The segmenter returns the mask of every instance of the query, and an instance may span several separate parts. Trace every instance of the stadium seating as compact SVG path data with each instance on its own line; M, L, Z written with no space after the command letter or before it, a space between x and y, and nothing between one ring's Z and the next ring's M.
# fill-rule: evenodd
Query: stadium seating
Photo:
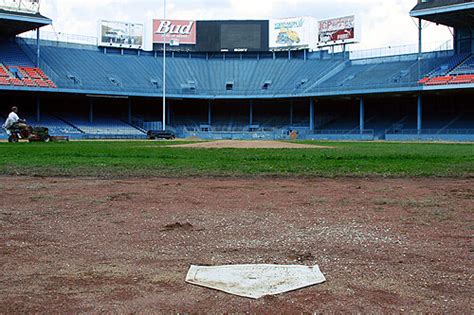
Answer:
M181 102L192 94L195 99L215 98L220 100L213 109L211 126L205 129L217 132L248 132L252 129L279 131L300 126L302 133L309 132L309 103L295 112L290 126L289 109L278 109L279 104L268 104L268 111L260 109L255 111L252 125L260 128L250 128L248 108L248 100L260 98L285 100L289 106L288 98L307 100L309 96L352 95L371 93L386 93L388 88L397 91L400 87L416 88L418 84L435 87L447 84L474 84L473 56L465 54L455 55L451 52L424 54L421 58L418 54L349 60L344 54L309 53L304 57L284 52L255 54L218 53L212 54L177 52L167 55L167 95ZM77 90L82 94L118 93L129 96L149 97L159 95L162 87L163 58L158 53L141 51L123 51L111 48L105 49L91 46L51 43L45 42L41 49L41 63L45 72L31 65L0 64L0 86L11 85L27 87L55 88ZM59 115L61 123L55 127L55 122L45 121L59 134L67 125L71 134L106 136L145 136L142 131L120 120L118 112L116 117L94 117L94 123L88 123L87 114L83 107L81 115L68 113ZM326 110L331 113L317 114L315 134L360 134L358 111L347 112ZM402 120L394 110L387 118L381 113L373 113L366 117L365 126L376 137L382 137L387 130L397 131L416 128L416 119L410 116ZM182 116L172 114L170 126L190 130L201 130L207 123L206 103L201 101L200 109ZM444 129L449 130L461 120L453 116L449 122L444 121L437 123L434 117L432 126L424 121L423 128ZM18 47L31 57L36 47L33 42L19 41ZM229 104L224 104L224 99L230 99ZM234 103L238 109L230 109ZM9 43L10 50L16 45ZM420 80L421 74L428 74ZM431 119L425 114L424 120Z
M465 75L458 75L453 78L449 83L452 84L459 84L474 83L474 74L469 74Z
M458 54L449 59L448 62L437 68L418 81L418 84L428 85L461 84L466 84L474 82L474 55L462 54Z
M41 69L37 68L20 47L16 43L8 41L0 41L0 85L5 86L11 85L16 86L34 87L53 88L58 88Z
M91 123L84 117L77 116L66 113L59 116L62 120L68 122L72 126L79 130L85 134L92 135L119 135L142 136L145 134L138 129L118 119L114 118L105 118L103 117L94 119L94 122Z
M282 58L280 54L276 58L265 56L260 58L248 56L238 57L225 57L221 54L207 55L177 53L167 59L167 90L168 94L223 95L290 95L304 93L312 93L329 90L371 89L412 84L416 85L418 78L414 73L419 62L415 55L411 58L392 60L383 58L358 61L347 61L340 58L318 57L320 54L310 55L307 60ZM64 88L72 88L84 90L94 90L158 93L162 85L162 58L143 51L140 55L122 54L110 49L105 52L96 47L87 46L82 49L65 44L60 47L46 44L42 48L42 62L55 71L57 78L55 83ZM232 89L226 89L226 83L232 83ZM34 45L23 45L28 49L33 50ZM439 63L446 60L440 58Z
M2 64L0 64L0 85L6 86L10 85L15 86L38 87L49 88L57 88L56 84L49 79L47 75L44 74L41 69L33 67L10 66L6 67Z
M474 55L472 55L456 67L450 74L453 75L459 75L474 74Z
M433 77L444 76L448 75L448 74L468 57L468 54L456 54L441 65L426 75L429 77Z
M48 127L50 135L55 136L70 136L79 135L83 134L83 132L62 120L55 116L50 114L42 114L40 122L36 122L34 116L30 115L25 116L27 120L28 124L34 127Z
M439 85L448 84L453 78L454 77L448 75L446 76L441 76L432 78L424 84L427 85Z
M15 42L5 41L0 41L0 63L1 63L7 66L17 66L34 67L34 63L28 57L24 52Z

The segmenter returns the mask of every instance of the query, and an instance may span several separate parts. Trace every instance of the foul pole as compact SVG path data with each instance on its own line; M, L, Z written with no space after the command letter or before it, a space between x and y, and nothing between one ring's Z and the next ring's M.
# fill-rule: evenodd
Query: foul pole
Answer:
M166 30L163 37L163 90L163 102L162 107L163 111L162 112L162 130L165 131L166 129ZM163 11L163 18L165 21L166 17L166 0L164 0L163 3L164 10Z

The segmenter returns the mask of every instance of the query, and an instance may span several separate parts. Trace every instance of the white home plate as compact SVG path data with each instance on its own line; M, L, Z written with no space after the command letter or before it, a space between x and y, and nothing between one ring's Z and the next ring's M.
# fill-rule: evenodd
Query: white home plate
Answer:
M186 277L186 282L205 287L219 290L236 295L256 299L266 295L274 295L321 283L326 281L317 264L311 267L296 265L274 265L268 264L252 265L202 266L191 265Z

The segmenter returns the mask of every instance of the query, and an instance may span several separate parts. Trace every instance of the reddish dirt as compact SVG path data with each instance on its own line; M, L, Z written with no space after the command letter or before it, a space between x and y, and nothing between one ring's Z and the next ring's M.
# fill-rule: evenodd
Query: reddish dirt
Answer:
M474 187L472 179L274 179L115 179L0 177L0 313L49 312L69 313L131 312L247 312L258 313L311 312L361 312L366 313L419 311L426 312L473 313L473 275ZM191 264L218 265L235 263L319 264L327 279L326 283L284 294L252 300L184 283L187 270Z

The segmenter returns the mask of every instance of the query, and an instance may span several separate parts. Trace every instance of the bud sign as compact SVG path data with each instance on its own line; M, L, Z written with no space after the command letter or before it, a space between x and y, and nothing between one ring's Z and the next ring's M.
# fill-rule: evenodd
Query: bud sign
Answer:
M196 44L196 21L174 20L153 20L153 42L156 43L170 43L170 41L177 41L181 44Z

